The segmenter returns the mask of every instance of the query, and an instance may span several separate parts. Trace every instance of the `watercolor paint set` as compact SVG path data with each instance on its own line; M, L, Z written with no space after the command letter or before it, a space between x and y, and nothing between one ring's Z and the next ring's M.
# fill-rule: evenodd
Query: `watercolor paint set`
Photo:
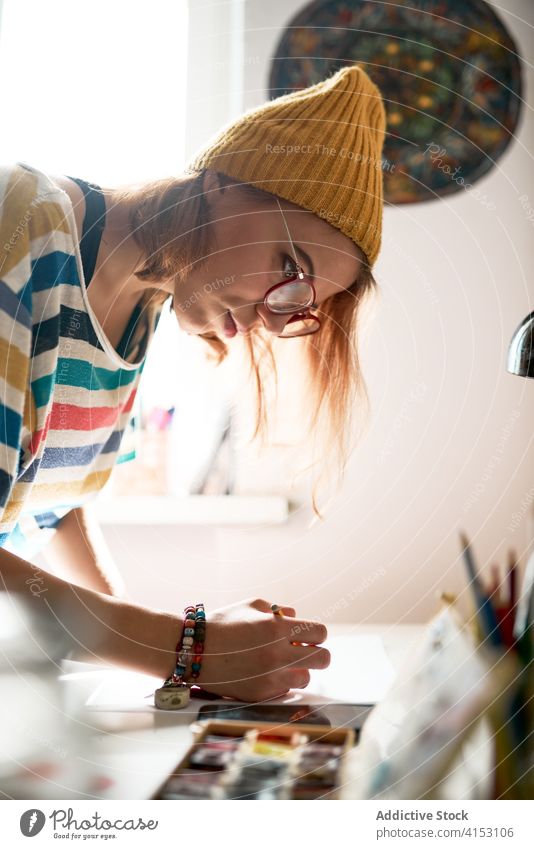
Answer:
M327 728L317 725L289 725L215 720L193 726L195 740L172 774L168 776L152 798L161 800L208 799L246 799L263 800L286 799L336 799L343 784L347 755L355 743L355 732L349 728Z

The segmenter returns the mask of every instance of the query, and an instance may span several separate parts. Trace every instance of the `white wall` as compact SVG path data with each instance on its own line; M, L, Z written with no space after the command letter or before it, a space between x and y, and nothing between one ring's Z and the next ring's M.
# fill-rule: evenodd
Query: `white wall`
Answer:
M515 546L524 564L528 528L521 504L534 496L534 383L505 373L507 343L520 320L534 308L533 254L534 229L518 199L526 192L534 208L532 149L534 143L532 57L534 10L529 0L503 0L499 7L525 58L526 102L517 138L493 170L477 184L497 206L493 213L464 192L435 202L386 209L383 250L376 270L381 292L372 326L362 344L363 364L372 403L371 426L352 458L343 489L334 500L325 522L308 527L312 515L305 481L292 492L296 508L288 525L266 529L106 529L106 534L131 590L142 601L166 608L203 598L208 608L255 594L297 606L297 612L329 621L422 621L436 610L436 594L443 588L463 593L464 575L459 559L458 528L467 529L479 563L504 562L507 546ZM241 59L245 88L242 99L230 90L236 72L226 66L228 29L215 52L217 72L209 76L210 48L198 55L205 68L201 82L195 77L191 105L203 103L197 127L189 128L189 152L222 122L221 102L229 116L239 102L247 108L266 99L267 66L281 28L302 4L286 0L247 0L244 10L245 40ZM281 449L263 453L261 463L245 448L241 450L251 466L239 479L240 491L279 491L286 478L289 454ZM231 16L231 3L201 3L203 15L212 8Z

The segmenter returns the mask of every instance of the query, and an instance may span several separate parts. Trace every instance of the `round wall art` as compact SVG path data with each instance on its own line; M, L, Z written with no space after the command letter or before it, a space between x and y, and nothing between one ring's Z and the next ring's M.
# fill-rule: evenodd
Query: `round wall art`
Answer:
M269 91L271 98L318 82L345 65L359 63L383 92L387 115L387 130L382 166L386 201L399 204L424 201L466 189L490 170L511 141L519 119L521 103L521 65L516 45L500 18L484 0L324 0L308 3L284 30L271 64Z

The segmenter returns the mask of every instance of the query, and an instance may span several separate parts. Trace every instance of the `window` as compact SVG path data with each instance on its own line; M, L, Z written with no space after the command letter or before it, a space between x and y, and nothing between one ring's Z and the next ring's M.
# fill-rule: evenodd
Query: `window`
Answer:
M77 176L106 187L181 173L188 154L241 109L243 14L241 1L215 5L206 19L206 10L185 0L77 0L5 0L0 6L0 75L9 109L2 133L2 160L27 162L51 174ZM117 465L105 497L128 495L151 496L216 495L232 493L234 464L233 433L235 429L223 380L205 359L200 344L178 330L176 318L165 309L148 356L140 387L135 461ZM228 40L221 40L219 32L228 32ZM188 40L193 45L188 56Z
M26 161L51 174L71 174L106 186L181 173L184 163L186 100L188 12L186 0L157 0L149 4L135 0L94 0L74 3L70 0L25 0L5 0L0 37L0 74L12 96L9 102L9 121L2 134L3 161ZM210 415L205 408L206 398L201 359L197 352L199 374L190 364L196 358L187 352L187 338L180 341L175 318L165 311L149 355L141 386L138 415L142 437L138 442L138 462L119 465L113 484L117 492L153 494L181 494L205 491L207 472L218 443L224 440L225 403L213 403ZM197 454L169 447L177 443L172 412L180 413L184 398L198 412L177 428L187 445L187 428L200 429L204 438L196 442L206 447ZM180 478L167 475L170 454L177 457ZM218 484L212 481L215 491L228 491L228 481L222 481L220 471ZM187 359L188 369L179 367Z
M70 174L110 185L179 173L184 161L187 47L187 0L113 0L77 0L24 0L4 0L0 37L0 72L10 116L3 124L2 157L4 161L25 160L50 173Z

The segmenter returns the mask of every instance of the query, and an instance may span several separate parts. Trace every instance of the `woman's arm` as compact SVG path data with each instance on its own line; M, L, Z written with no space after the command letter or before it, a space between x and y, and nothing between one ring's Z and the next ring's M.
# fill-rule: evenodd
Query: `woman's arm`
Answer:
M175 647L183 625L182 616L152 609L69 583L0 548L0 590L21 594L38 613L63 629L70 659L124 666L160 678L162 682L174 671L176 658ZM286 619L273 616L269 602L263 599L250 599L209 612L201 671L196 683L219 694L249 701L263 700L286 694L291 687L305 687L310 681L309 668L326 668L330 660L329 652L318 644L326 639L326 627L320 623L297 619L293 608L283 607ZM299 635L311 643L298 644Z
M123 579L114 563L95 515L91 504L71 510L61 521L52 540L43 548L42 553L54 574L80 586L125 599L127 594Z
M182 617L134 604L91 589L70 584L63 579L49 573L5 550L0 548L0 591L20 593L37 610L64 630L66 641L71 650L69 657L76 660L124 666L164 679L174 670L176 641L182 627Z

